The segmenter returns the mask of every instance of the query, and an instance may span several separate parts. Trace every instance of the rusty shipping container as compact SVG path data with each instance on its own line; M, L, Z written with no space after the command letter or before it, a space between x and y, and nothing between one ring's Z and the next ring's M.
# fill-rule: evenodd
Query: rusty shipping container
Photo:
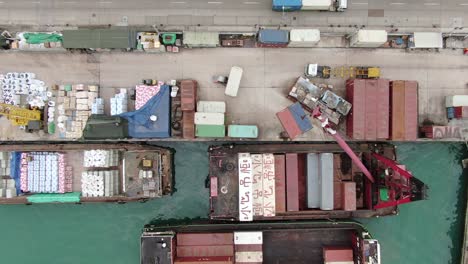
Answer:
M342 182L336 181L333 184L334 192L333 190L334 198L334 210L339 210L343 209L342 204Z
M367 140L376 140L377 136L377 123L378 115L377 111L378 99L377 93L378 85L378 80L365 80L365 120L365 133L364 138Z
M391 88L390 92L391 94L390 98L391 102L391 122L390 135L393 140L404 140L405 138L405 85L404 81L391 81Z
M303 133L300 128L291 112L289 108L287 108L277 113L276 114L282 125L289 137L289 138L293 139L302 134Z
M286 153L286 207L287 211L298 211L302 209L305 202L305 160L304 156L296 153Z
M343 263L354 263L353 250L352 248L344 247L328 246L323 248L323 254L324 262L327 263L336 263L334 262Z
M234 245L234 240L232 233L216 233L208 234L188 233L177 234L177 242L179 246L186 246L209 245Z
M365 80L359 79L350 79L346 81L346 88L347 100L352 104L352 108L347 118L347 134L350 138L361 140L365 139L365 116L366 112L365 105Z
M184 111L195 111L196 109L197 87L197 82L194 80L184 80L182 81L181 82L181 110Z
M376 109L377 115L376 125L377 129L377 139L389 139L390 119L390 81L387 79L377 79L378 84L376 88L377 92L377 100L378 100Z
M210 257L215 256L234 256L234 246L232 245L213 245L193 246L195 245L187 246L182 246L178 245L176 248L178 258L179 257L199 257L206 256Z
M275 163L275 196L276 212L278 213L285 212L286 210L286 164L285 155L283 154L277 154L279 155L274 155Z
M342 200L343 209L346 211L355 211L356 209L356 183L354 182L342 182L342 196L343 202Z
M405 81L405 102L404 106L405 112L405 140L416 140L418 137L418 83L415 81Z
M234 257L228 256L214 256L212 257L177 257L175 260L174 264L224 264L230 264L234 263Z
M195 138L195 127L194 120L195 112L193 111L185 111L184 113L183 111L182 134L183 138L187 139L191 139Z

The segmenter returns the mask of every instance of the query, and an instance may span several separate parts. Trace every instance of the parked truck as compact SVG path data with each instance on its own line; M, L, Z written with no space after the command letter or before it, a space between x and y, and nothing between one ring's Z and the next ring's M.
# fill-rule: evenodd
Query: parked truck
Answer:
M272 0L272 10L282 12L289 11L323 11L342 12L347 9L347 0Z

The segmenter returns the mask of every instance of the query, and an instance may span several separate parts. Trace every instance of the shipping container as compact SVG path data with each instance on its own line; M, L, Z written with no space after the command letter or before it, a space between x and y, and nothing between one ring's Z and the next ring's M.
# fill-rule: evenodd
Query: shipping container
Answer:
M209 223L199 223L192 225L182 224L164 225L153 225L145 227L140 243L141 243L140 264L154 264L156 259L158 264L187 263L181 261L195 261L195 263L244 263L286 263L324 263L324 259L331 261L348 261L350 256L363 261L372 259L374 264L380 264L380 250L377 240L371 238L368 232L360 224L352 222L323 221L319 222L301 221L303 222L281 222L273 224L269 223L241 224L225 223L221 225ZM231 256L215 257L211 256L189 257L178 257L175 248L180 246L175 236L187 232L197 232L203 234L213 234L219 232L230 232L257 233L261 234L262 244L234 244L234 255L240 259L234 260Z
M212 48L216 47L220 45L219 38L219 33L217 32L206 32L188 31L184 31L183 34L183 44L188 47L191 48Z
M454 95L452 96L446 96L445 99L445 103L446 107L453 107L464 106L468 106L468 95Z
M353 35L350 40L350 46L353 47L369 47L369 48L382 46L383 44L387 42L387 31L385 30L367 30L361 29Z
M254 216L259 216L263 215L263 154L253 154L249 156L251 156L252 162L252 184L253 192L252 190L253 202L253 212Z
M200 112L196 112L195 115L194 123L197 125L224 125L225 121L225 117L224 113L212 113Z
M0 161L8 161L10 170L2 174L2 182L5 189L12 191L12 198L0 196L0 204L62 203L119 202L144 201L172 194L173 178L173 154L171 150L156 146L117 143L107 144L86 144L68 143L66 144L12 144L0 146L0 153L8 153L7 158L0 156ZM144 178L140 173L143 162L147 172ZM44 173L48 173L49 181L39 176ZM55 178L57 185L50 184ZM102 181L103 185L98 186L97 181ZM14 184L7 187L9 181ZM151 174L151 178L145 177Z
M218 256L234 256L234 249L233 245L221 245L216 244L212 245L192 245L188 246L178 245L176 249L178 257L202 257L209 256L207 257Z
M336 181L333 183L334 185L333 189L334 188L333 192L334 196L334 210L342 210L343 208L343 197L342 182L340 181Z
M365 102L366 102L365 98L366 91L365 80L359 79L351 79L346 81L346 91L347 99L353 106L347 118L347 135L351 138L359 140L365 140L365 119L366 113Z
M356 209L356 183L354 182L343 182L342 185L342 196L343 202L342 200L343 209L346 211L355 211Z
M404 140L405 138L405 81L392 81L391 84L390 96L391 104L391 122L390 135L393 140Z
M277 213L281 213L286 212L286 164L285 155L283 154L274 154L275 162L275 199L276 211Z
M378 80L366 80L365 83L365 134L364 138L367 140L376 140L377 136L377 123L378 115L377 111L378 99L377 95L378 87Z
M447 113L447 117L448 119L452 119L455 118L455 107L447 107L446 109Z
M460 119L458 118L462 118L463 107L452 107L453 113L453 118Z
M196 137L206 137L221 138L225 137L225 133L226 133L224 125L196 125L195 128L195 133Z
M300 158L301 158L298 154L294 153L286 153L286 185L287 205L286 207L287 211L299 211L301 206L300 205L300 195L301 189L305 187L299 185L299 177L305 176L301 172L301 163Z
M183 111L182 134L183 138L187 139L191 139L195 138L195 123L194 125L195 112L193 111L185 111L184 113Z
M385 140L389 138L390 122L390 81L387 79L378 79L377 92L377 133L377 139L381 140L383 139Z
M334 173L333 162L333 153L320 153L319 156L319 170L320 200L320 210L333 210L333 202L334 198L333 191Z
M258 42L262 44L283 45L287 45L289 41L289 31L287 30L281 30L265 29L261 29L263 30L259 30L258 37Z
M289 138L293 139L302 134L303 133L300 128L295 119L289 108L287 108L277 113L276 114L280 122L287 134L288 134Z
M225 95L236 97L238 92L243 73L243 69L242 68L237 66L233 66L230 71L230 72L226 86L225 93Z
M288 107L293 117L298 125L300 130L304 133L312 129L312 124L308 113L307 115L303 108L299 102L296 102Z
M320 208L320 195L321 191L320 190L319 159L319 155L316 153L308 153L307 156L307 190L306 188L307 194L307 208Z
M288 11L296 11L301 9L302 4L302 0L272 0L272 9L275 11L281 11L279 12Z
M181 82L181 110L184 111L194 111L196 110L197 88L197 82L194 80L184 80L182 81Z
M229 137L238 138L258 138L258 127L254 125L229 125L228 128L228 135Z
M136 48L137 40L136 35L136 31L129 29L79 29L75 30L66 30L62 31L63 37L63 47L67 49L132 49Z
M197 111L201 112L214 113L225 113L226 111L226 103L223 101L198 101L197 106Z
M212 245L234 245L234 237L232 233L219 233L209 234L189 233L177 234L177 242L178 246L189 246Z
M418 138L418 83L415 81L405 81L405 103L404 107L405 115L405 140L409 140L413 141Z
M291 29L290 32L290 41L288 45L288 47L313 47L317 45L317 44L320 40L320 31L317 29Z
M412 44L414 45L409 45L410 48L443 48L443 40L442 33L440 32L414 32L412 39Z
M333 9L333 0L302 0L302 5L301 10L308 10L325 11L327 10L332 11Z

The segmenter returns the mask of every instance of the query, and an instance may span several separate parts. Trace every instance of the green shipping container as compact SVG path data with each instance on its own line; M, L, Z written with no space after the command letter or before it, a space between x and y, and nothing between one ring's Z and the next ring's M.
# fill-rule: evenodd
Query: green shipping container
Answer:
M238 138L258 138L258 127L254 125L229 125L228 128L228 135L229 137Z
M220 138L225 137L225 126L223 125L196 125L196 137L213 137Z

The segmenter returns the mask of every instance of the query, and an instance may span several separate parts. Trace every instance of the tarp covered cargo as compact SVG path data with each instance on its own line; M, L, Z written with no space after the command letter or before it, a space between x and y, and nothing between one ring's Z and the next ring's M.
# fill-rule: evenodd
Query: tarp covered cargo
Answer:
M184 31L183 36L183 44L189 47L215 47L219 46L219 33L217 32L202 32L188 31Z
M302 4L302 0L273 0L272 3L272 9L275 11L296 11L301 9Z
M115 116L98 115L94 114L89 117L86 123L86 125L83 131L83 139L123 139L128 137L128 124L127 120L122 118L123 117Z
M330 9L332 6L332 0L302 0L302 5L301 10L330 10Z
M128 120L128 128L129 136L135 138L166 138L170 137L171 126L170 125L170 117L171 113L170 104L170 87L167 85L163 85L158 93L147 102L143 107L138 110L121 114L120 116ZM155 121L151 120L155 117L157 117Z
M134 30L126 29L80 29L76 30L63 30L63 48L88 49L95 49L99 48L110 49L132 49L136 48L136 33Z
M258 40L259 42L267 44L285 44L289 42L289 31L285 30L264 29L259 31Z
M415 32L413 36L414 47L412 48L443 48L443 42L442 33L438 32Z
M290 34L290 41L288 45L290 47L310 47L316 45L320 40L320 31L317 29L291 29Z
M387 32L384 30L360 30L352 36L350 41L350 45L353 47L378 47L382 45L386 42L387 42Z
M39 44L49 42L62 42L62 34L54 32L26 32L21 34L21 36L25 39L28 44Z

